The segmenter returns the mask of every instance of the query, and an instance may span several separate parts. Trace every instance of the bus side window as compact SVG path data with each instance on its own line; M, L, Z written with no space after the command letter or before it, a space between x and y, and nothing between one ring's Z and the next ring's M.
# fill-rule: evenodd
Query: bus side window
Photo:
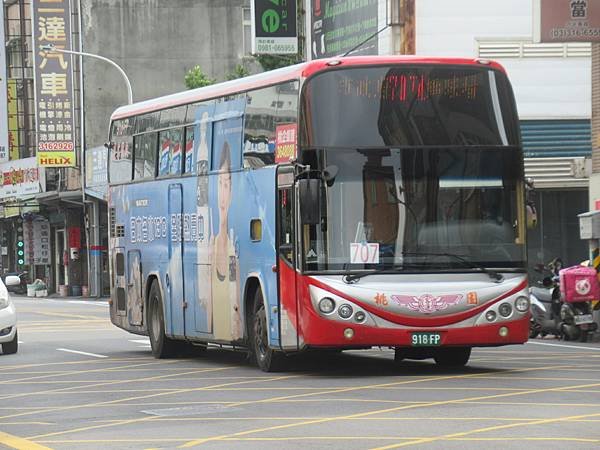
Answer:
M157 137L157 133L145 133L145 134L134 136L134 179L147 179L154 178L156 173L156 159Z
M159 177L168 175L169 173L171 161L171 135L170 130L160 131L159 137L158 156L158 175Z
M184 161L184 173L196 173L196 163L194 155L195 131L196 125L185 127Z
M169 173L172 175L177 175L181 174L182 170L182 166L183 144L183 128L178 128L170 130L171 137L170 160L170 164Z
M132 161L133 139L132 134L135 122L135 117L115 121L112 126L111 137L111 145L109 161L109 179L111 183L120 183L132 180Z

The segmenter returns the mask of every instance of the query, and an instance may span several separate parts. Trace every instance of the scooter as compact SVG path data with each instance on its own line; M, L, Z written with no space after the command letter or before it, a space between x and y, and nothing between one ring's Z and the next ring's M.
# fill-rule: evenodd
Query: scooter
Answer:
M589 334L595 332L598 326L593 319L591 300L597 299L600 293L598 283L596 269L581 265L563 269L560 273L561 298L563 302L560 310L561 326L561 330L566 340L578 340L581 342L587 342Z
M558 272L562 269L562 262L558 257L545 266L542 264L537 265L535 270L542 273L546 271L550 273L541 282L537 282L542 286L530 286L529 290L530 298L530 308L531 312L529 337L534 338L538 336L554 335L560 338L563 338L561 311L563 303L561 297Z
M20 278L20 284L10 286L5 284L8 292L12 292L16 294L20 294L23 295L27 293L28 274L27 270L22 272L12 272L6 273L2 276L3 282L8 275L17 276Z

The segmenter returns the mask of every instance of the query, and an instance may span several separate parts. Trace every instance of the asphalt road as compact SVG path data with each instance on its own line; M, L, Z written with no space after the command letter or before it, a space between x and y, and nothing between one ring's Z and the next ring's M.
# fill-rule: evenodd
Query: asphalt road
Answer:
M474 350L469 366L456 371L441 370L431 361L394 363L391 350L375 350L295 358L288 372L267 375L248 364L243 354L213 349L194 359L153 360L147 339L126 333L110 325L107 303L90 301L15 298L19 314L20 349L16 355L0 355L0 448L39 449L169 448L260 449L383 449L405 447L428 449L501 448L506 449L600 449L600 344L537 340L522 346Z

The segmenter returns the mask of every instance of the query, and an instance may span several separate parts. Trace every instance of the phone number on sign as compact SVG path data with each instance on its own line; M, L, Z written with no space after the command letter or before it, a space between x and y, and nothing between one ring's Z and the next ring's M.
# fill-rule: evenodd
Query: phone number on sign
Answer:
M62 142L43 142L39 143L38 148L39 150L48 151L72 151L74 147L73 142L64 141Z

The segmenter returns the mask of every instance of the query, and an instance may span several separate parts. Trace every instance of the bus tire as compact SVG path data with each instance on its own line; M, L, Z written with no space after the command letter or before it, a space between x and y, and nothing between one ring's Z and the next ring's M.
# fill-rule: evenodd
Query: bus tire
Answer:
M471 353L471 347L451 347L447 348L441 349L435 354L434 359L436 363L441 366L448 367L460 367L464 366L468 363Z
M172 340L166 337L165 332L165 326L161 293L157 282L155 279L152 283L149 294L148 303L147 321L148 327L148 332L153 356L158 359L170 358L176 354L176 343Z
M261 290L257 289L255 295L253 306L253 313L251 317L249 334L250 338L250 349L252 358L258 367L265 372L276 372L282 370L285 356L281 353L276 351L269 347L268 342L268 333L267 331L268 323Z
M10 341L3 344L2 345L2 350L3 354L13 354L17 353L18 347L18 334L15 330L15 334L14 339Z

